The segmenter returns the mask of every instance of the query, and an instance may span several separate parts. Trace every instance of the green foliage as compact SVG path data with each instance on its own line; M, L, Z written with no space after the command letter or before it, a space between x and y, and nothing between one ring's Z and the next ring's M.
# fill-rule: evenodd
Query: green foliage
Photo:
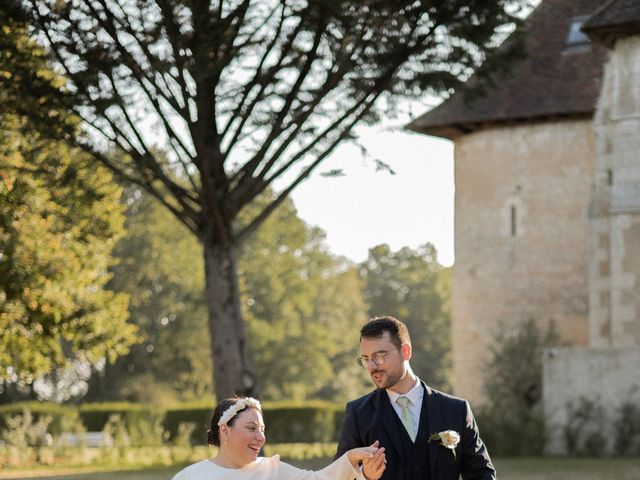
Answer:
M253 356L257 361L255 367L262 398L269 400L303 400L312 398L342 401L365 392L366 384L353 359L356 355L358 325L365 316L360 284L355 271L350 265L330 254L324 243L324 234L320 229L308 227L298 216L292 202L287 199L243 247L240 253L239 272L243 298L243 304Z
M149 408L149 405L121 402L114 402L110 403L106 402L104 403L84 403L78 406L81 421L88 431L101 431L105 426L112 415L117 414L121 414L130 410L143 411Z
M640 457L640 407L637 403L625 402L619 407L614 425L615 430L617 434L615 443L614 454L622 456Z
M126 292L130 295L129 310L131 320L139 329L141 342L131 348L130 352L92 377L86 401L107 401L122 400L165 404L177 401L210 397L212 393L211 378L211 355L203 293L202 248L194 237L164 208L155 200L136 187L125 190L124 201L126 205L126 234L116 247L113 254L117 261L109 287L118 292Z
M327 252L322 232L305 224L297 215L292 203L288 201L282 204L258 232L245 243L240 253L240 281L252 352L260 360L256 365L262 397L266 399L294 399L319 398L343 401L364 392L368 385L352 358L356 357L358 321L365 318L360 282L354 269ZM118 261L110 288L130 294L130 318L139 328L143 341L131 348L131 352L92 377L87 400L126 400L167 404L171 402L206 398L212 394L210 349L203 296L202 248L192 236L157 202L137 189L128 189L125 195L127 210L127 234L114 250ZM171 434L175 436L177 423L172 423ZM199 427L193 434L200 435Z
M24 410L22 414L3 417L6 428L2 430L0 437L7 445L21 448L51 445L53 441L52 435L47 431L52 418L45 416L40 416L36 422L30 411Z
M10 116L29 119L20 123L17 128L22 132L42 138L68 138L76 133L79 121L72 113L71 97L65 87L65 79L53 73L46 51L29 37L27 19L14 4L14 0L5 0L0 5L0 125L3 117Z
M210 426L213 404L192 403L178 404L164 410L153 405L121 402L107 403L86 403L79 406L21 402L2 406L0 419L29 415L29 426L42 420L47 423L45 432L55 438L66 432L102 431L114 438L114 447L163 445L167 444L180 445L206 445L206 431ZM342 418L343 404L320 401L306 402L263 402L263 409L268 441L274 443L306 442L310 443L335 441ZM0 433L8 431L8 423L0 423Z
M341 418L344 409L344 405L338 405L326 402L306 402L302 404L280 402L276 404L265 404L263 411L267 440L271 443L285 443L296 442L315 443L331 442L337 440L338 432L335 428L337 422L336 417Z
M165 441L174 444L178 441L183 442L186 430L189 430L189 441L194 445L206 444L206 432L210 425L213 408L213 404L197 403L178 404L163 411L152 405L124 403L106 403L102 404L84 404L79 407L81 420L88 431L103 431L111 418L111 429L120 424L128 436L136 435L129 427L135 423L129 419L135 418L137 422L155 419L158 415L162 415L162 428L167 434L159 434ZM343 404L318 401L300 403L296 402L267 402L262 403L268 441L272 443L301 442L321 442L334 441L342 418ZM117 422L115 416L121 417Z
M85 428L89 431L104 431L113 437L115 446L156 446L163 445L168 439L168 435L163 428L162 423L165 414L164 410L154 405L126 403L81 404L79 408L80 418Z
M387 315L397 317L407 325L411 336L413 351L411 365L417 375L426 382L434 387L447 390L450 386L449 379L451 364L450 356L451 342L450 309L449 307L451 270L438 264L435 248L430 243L414 249L406 247L394 252L385 244L370 249L368 259L360 265L360 272L364 285L364 296L368 306L369 317Z
M93 474L86 471L98 472L102 471L111 473L96 473L96 478L124 478L128 480L139 477L141 473L124 472L122 477L116 470L136 470L146 467L171 466L173 474L179 469L178 465L184 465L197 462L212 455L212 449L205 447L184 447L168 446L93 448L83 447L66 448L55 446L51 447L28 447L24 448L0 447L0 466L2 473L14 471L14 475L25 475L24 471L37 469L47 476L59 469L66 472L60 474L65 476L56 478L65 479L78 478L76 473L67 475L69 469L78 468L79 478L94 478ZM158 471L154 470L152 478L158 478ZM167 470L167 479L171 474Z
M9 404L0 405L0 432L7 430L9 428L6 422L6 418L22 415L27 411L31 416L31 421L37 423L42 419L47 418L47 432L56 438L64 432L80 432L84 430L81 425L77 409L75 406L43 402L17 402Z
M567 413L568 421L564 428L564 435L567 447L567 451L571 455L588 456L596 456L602 454L606 447L606 440L603 433L604 411L602 407L596 399L582 397L576 402L570 402L567 406Z
M162 420L164 412L153 411L141 412L134 412L130 411L123 415L114 414L110 416L102 431L111 436L114 441L114 445L121 447L160 446L164 444L168 441L168 433L162 427Z
M212 402L204 403L193 403L181 404L167 408L163 423L164 427L169 433L169 438L172 443L176 444L179 440L181 434L180 425L185 424L192 425L194 429L190 432L189 439L190 443L194 445L205 445L207 440L206 431L210 428L210 424L213 411L213 407Z
M78 122L54 101L62 84L49 67L43 53L27 35L27 27L9 13L10 2L0 9L0 18L4 20L0 37L0 78L3 86L0 90L0 282L0 382L21 382L29 384L36 378L68 366L75 360L94 364L105 357L112 360L125 352L134 339L134 328L126 323L127 295L116 295L106 289L111 250L122 232L123 219L119 202L120 191L105 168L97 168L87 155L49 137L63 137L43 124L57 125L61 131ZM28 115L35 109L35 116Z
M542 361L544 349L557 344L558 338L553 322L543 334L534 320L531 319L512 328L504 326L498 328L491 349L492 357L485 371L484 387L489 403L477 414L478 422L482 427L483 439L489 446L492 453L498 455L534 455L542 453L545 440L544 422L542 415Z
M123 229L119 201L120 192L107 172L90 164L86 157L60 144L43 144L33 151L31 140L11 130L3 130L0 134L0 252L0 379L12 381L19 379L31 382L35 377L66 366L75 359L95 363L106 356L111 360L126 352L134 337L134 328L127 323L127 295L110 292L104 287L110 277L106 270L111 262L110 252Z
M126 420L127 417L146 417L150 418L154 416L154 412L158 411L164 414L164 410L156 406L148 404L124 402L106 402L102 403L84 403L78 406L80 417L83 424L90 431L99 431L103 429L108 422L109 418L115 415L120 415Z
M520 23L519 15L529 0L418 2L405 0L392 2L368 1L361 6L353 1L311 2L276 2L271 6L262 2L134 2L125 9L116 2L61 2L57 0L11 1L23 7L35 34L45 39L67 77L75 99L76 111L90 130L123 155L107 156L101 143L79 136L73 140L132 183L143 186L199 238L209 260L207 282L211 343L220 342L213 351L215 369L224 364L227 375L215 375L215 390L221 397L253 389L253 378L263 379L264 369L255 376L249 364L238 287L234 252L293 190L321 164L340 143L354 139L353 130L360 122L374 122L395 109L396 98L448 94L468 78L490 53L493 58L492 67L483 73L497 72L522 44L514 39L507 48L498 49L506 29ZM324 377L329 371L329 363L307 349L309 357L298 357L304 375L313 367ZM277 181L282 189L247 221L237 221ZM320 388L315 375L309 374L290 395L298 399ZM171 151L170 161L155 149L158 139ZM309 329L302 333L308 338L317 332ZM255 314L260 321L275 320ZM275 328L281 341L288 338ZM289 364L286 374L296 373Z
M318 469L322 468L331 462L338 445L334 442L316 443L306 442L304 443L280 443L274 444L267 443L264 448L265 455L269 456L277 454L281 456L283 460L296 465L299 465L301 461L310 460L319 460L322 462L317 464L312 468Z
M192 445L192 438L197 426L195 423L185 422L179 422L177 432L174 437L169 439L173 445L177 446L181 446L188 447Z

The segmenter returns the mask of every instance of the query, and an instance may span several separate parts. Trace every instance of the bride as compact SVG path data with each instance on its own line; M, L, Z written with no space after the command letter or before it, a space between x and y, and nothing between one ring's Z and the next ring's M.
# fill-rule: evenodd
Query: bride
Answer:
M371 464L378 479L385 469L385 456L383 447L378 447L378 442L366 447L352 449L326 467L318 471L302 470L280 460L279 455L262 458L259 454L266 440L260 401L250 397L227 398L220 402L214 411L208 436L208 443L219 447L215 457L188 466L174 476L173 480L335 480L364 479L358 466L361 461Z

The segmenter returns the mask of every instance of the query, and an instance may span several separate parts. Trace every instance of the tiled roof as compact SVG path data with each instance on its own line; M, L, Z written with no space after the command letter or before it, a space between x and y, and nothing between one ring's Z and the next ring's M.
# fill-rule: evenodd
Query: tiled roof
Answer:
M584 31L594 38L610 46L616 38L632 33L636 33L640 32L640 0L609 0L593 14L583 26Z
M495 88L483 96L467 102L462 94L456 94L409 124L408 129L432 135L450 138L479 129L490 124L530 121L552 117L558 118L589 117L593 114L599 91L599 84L606 52L602 45L590 43L567 45L567 36L573 19L585 19L602 5L602 0L544 0L527 18L524 26L527 32L526 45L527 57L518 63L510 75L497 84Z

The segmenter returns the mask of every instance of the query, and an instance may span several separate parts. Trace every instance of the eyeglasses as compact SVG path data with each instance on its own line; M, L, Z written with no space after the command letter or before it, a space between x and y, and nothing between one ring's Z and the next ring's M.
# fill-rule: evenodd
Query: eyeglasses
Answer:
M371 361L377 366L384 364L386 357L388 352L384 351L379 351L381 352L376 352L371 355L371 357L364 356L360 356L356 358L357 364L363 368L368 368Z

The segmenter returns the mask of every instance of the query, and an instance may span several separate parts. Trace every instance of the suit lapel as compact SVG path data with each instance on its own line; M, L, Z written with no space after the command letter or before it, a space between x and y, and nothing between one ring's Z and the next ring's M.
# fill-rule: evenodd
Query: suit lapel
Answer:
M380 412L380 419L381 419L388 436L399 455L404 459L404 449L402 448L401 431L399 430L398 423L395 419L396 413L392 406L387 393L384 389L379 389L377 399L379 405L377 410Z
M428 425L427 440L433 434L442 431L442 406L441 397L438 395L433 393L433 391L423 383L423 387L425 388L425 394L426 402L423 402L423 410L426 406ZM435 479L435 467L439 449L437 444L434 442L429 442L429 457L431 478Z
M418 432L416 438L416 444L420 443L427 442L429 433L428 427L430 418L428 414L428 405L430 388L422 384L424 392L422 402L419 421Z

